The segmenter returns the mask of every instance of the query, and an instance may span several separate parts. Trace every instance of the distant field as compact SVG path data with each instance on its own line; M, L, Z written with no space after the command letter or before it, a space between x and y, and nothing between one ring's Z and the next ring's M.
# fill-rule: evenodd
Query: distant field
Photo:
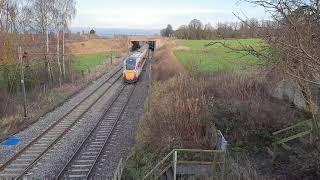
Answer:
M80 70L85 70L92 69L99 65L100 65L110 60L110 54L104 53L97 53L93 54L77 55L76 55L73 62L73 67L77 70L82 71Z
M194 71L207 72L226 71L241 72L260 63L258 59L254 56L250 55L245 56L242 54L222 46L221 44L216 44L209 47L205 47L205 45L211 42L219 42L219 41L199 40L179 40L175 42L178 46L174 53L179 61L186 66L189 70ZM224 42L229 46L235 48L239 48L250 45L251 46L258 49L265 45L263 41L259 39L239 39L237 40L219 40L220 42Z

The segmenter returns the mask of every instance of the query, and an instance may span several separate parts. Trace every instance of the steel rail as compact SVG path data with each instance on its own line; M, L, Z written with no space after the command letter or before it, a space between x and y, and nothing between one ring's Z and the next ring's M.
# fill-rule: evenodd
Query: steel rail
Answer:
M94 169L100 158L103 153L103 151L107 145L110 139L113 134L114 130L115 130L119 120L121 118L124 111L127 106L131 96L132 96L133 93L135 89L136 85L133 85L133 88L132 88L126 103L125 104L122 108L122 111L121 112L114 123L111 131L108 136L108 137L105 142L103 146L100 150L98 155L95 160L86 178L86 179L90 179L89 178L92 174Z
M124 94L123 93L125 87L129 87L131 85L123 85L119 92L114 98L110 104L106 109L103 114L99 119L99 120L95 126L86 137L82 142L75 152L65 165L60 171L58 175L57 175L55 179L57 180L59 179L63 179L64 173L67 172L68 168L71 167L72 163L77 157L77 156L81 154L81 152L90 139L92 137L96 134L95 133L99 127L104 121L104 119L108 114L108 113L112 112L111 109L119 99L119 97ZM104 148L105 148L115 128L125 109L135 88L135 84L127 95L128 96L122 107L121 105L121 109L114 121L112 125L111 129L101 148L98 153L98 154L95 159L91 166L89 171L86 176L86 180L91 173L96 163L100 157Z
M51 130L55 127L60 123L70 114L80 106L95 93L102 87L106 84L121 71L120 67L119 70L117 70L113 73L100 85L90 93L76 105L70 110L55 122L43 132L30 142L23 148L18 152L11 158L0 166L0 173L20 156L29 148L33 145ZM80 115L70 127L66 129L67 130L62 133L63 136L67 131L69 131L72 126L78 122L81 118L87 111L89 109L98 101L100 97L104 95L112 86L115 83L119 80L121 76L120 76L113 82L112 82L110 86L106 89L102 95L98 98ZM50 146L43 151L25 170L24 173L30 169L31 165L32 165L40 159L42 155L48 151L53 145L53 143L55 143L59 140L60 140L62 136L59 136L54 142L50 144ZM19 179L20 175L17 179Z
M102 116L99 119L98 123L96 125L90 132L86 137L84 140L77 149L76 151L61 170L58 175L55 179L57 180L61 178L63 174L70 165L71 163L76 157L79 153L80 151L91 136L96 130L101 123L103 119L104 116L107 112L112 106L117 99L120 95L124 87L123 85L121 89L119 92L116 97L112 100L112 102L104 112Z

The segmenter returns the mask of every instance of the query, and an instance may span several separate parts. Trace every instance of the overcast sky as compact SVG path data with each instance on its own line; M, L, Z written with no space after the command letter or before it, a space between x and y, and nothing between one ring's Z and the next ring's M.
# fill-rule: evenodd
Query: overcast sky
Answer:
M232 13L235 13L240 15L245 14L249 17L255 17L259 19L267 19L268 17L264 10L247 3L237 0L77 0L77 15L71 26L74 27L83 27L106 28L117 28L140 29L159 29L163 28L169 23L173 25L174 29L178 28L178 26L189 23L194 18L201 20L204 24L208 23L215 24L218 22L229 22L238 20Z

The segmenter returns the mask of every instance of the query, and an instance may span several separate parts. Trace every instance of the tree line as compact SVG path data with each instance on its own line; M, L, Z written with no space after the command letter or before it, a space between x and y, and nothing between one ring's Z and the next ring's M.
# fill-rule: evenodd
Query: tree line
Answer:
M0 31L3 32L19 33L26 32L35 32L46 33L46 31L52 31L63 30L67 29L70 22L74 17L76 12L75 4L75 0L0 0Z
M64 56L60 55L64 53L64 38L65 33L68 29L70 22L74 18L76 13L75 0L0 0L0 37L1 47L0 64L15 64L18 58L17 52L18 46L22 46L24 44L23 39L24 35L28 33L42 35L43 37L45 46L43 54L47 54L44 57L48 73L48 77L52 75L51 68L51 63L48 57L49 53L56 55L56 61L58 65L59 73L59 80L61 85L61 77L66 75ZM56 35L55 41L56 43L56 48L49 48L50 41L49 34L55 33ZM60 39L62 39L62 48L61 45Z
M262 27L268 28L274 26L274 21L259 21L255 18L237 22L225 23L218 23L215 27L209 23L204 25L201 21L197 19L193 19L188 25L184 25L180 26L177 30L173 30L172 26L169 24L166 28L161 30L161 35L164 37L174 37L180 39L188 39L193 40L200 39L209 40L213 39L236 38L255 38L260 37L260 35L265 30Z
M30 91L38 88L47 92L46 89L55 87L57 85L61 86L66 78L69 64L65 60L65 32L67 32L70 24L76 14L76 0L0 0L0 77L0 93L9 95L19 93L19 89L22 93L26 89ZM1 102L0 107L4 104L6 108L9 102ZM9 101L8 97L5 101Z

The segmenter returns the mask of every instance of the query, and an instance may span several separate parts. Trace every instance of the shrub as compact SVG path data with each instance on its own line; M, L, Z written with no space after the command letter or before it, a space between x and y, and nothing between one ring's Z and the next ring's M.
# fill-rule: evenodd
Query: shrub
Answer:
M302 117L302 113L291 107L290 104L273 99L270 94L270 84L264 80L253 77L241 75L242 76L228 73L218 73L204 76L200 76L200 81L204 81L207 95L210 99L210 110L214 123L222 130L223 130L228 139L233 143L241 145L242 144L260 146L270 145L272 141L272 132L288 126L298 121L298 119Z
M155 84L153 93L151 97L151 105L149 110L146 114L143 123L141 141L145 144L149 144L158 149L170 150L172 148L195 148L212 149L215 145L215 131L209 119L207 99L203 82L199 82L193 77L189 75L180 75L169 80L165 83L159 82Z

